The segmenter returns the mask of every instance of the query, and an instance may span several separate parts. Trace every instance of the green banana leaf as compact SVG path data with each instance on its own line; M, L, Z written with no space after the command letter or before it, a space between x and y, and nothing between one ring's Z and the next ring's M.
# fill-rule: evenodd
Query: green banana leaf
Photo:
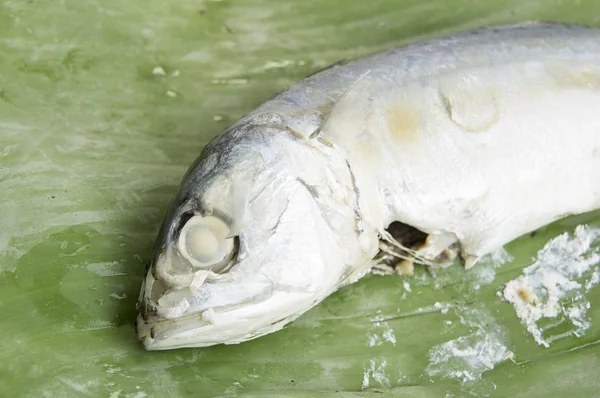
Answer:
M377 393L409 397L509 396L514 397L600 397L600 287L589 289L586 332L573 334L570 323L548 324L545 333L561 337L546 347L538 344L520 321L513 306L496 295L508 281L517 278L549 240L581 223L600 224L600 212L567 219L511 243L506 248L513 259L500 266L489 261L466 272L458 263L433 275L420 268L411 276L369 276L341 290L278 333L238 345L159 352L144 352L134 333L135 304L158 226L184 172L207 142L248 111L306 75L339 60L355 58L423 38L471 28L536 19L599 25L600 1L514 0L339 0L317 1L235 0L147 0L1 0L0 5L0 315L0 396L62 397L297 396L366 396ZM485 350L488 343L503 357L479 363L468 350ZM453 348L463 351L446 362L443 354Z

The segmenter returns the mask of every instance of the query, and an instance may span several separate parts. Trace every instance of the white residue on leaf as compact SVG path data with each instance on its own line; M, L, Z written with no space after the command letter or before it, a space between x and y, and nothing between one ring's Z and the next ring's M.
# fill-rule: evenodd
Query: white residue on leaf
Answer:
M505 264L514 260L514 257L503 248L498 250L481 258L475 267L468 271L476 275L472 285L474 290L479 290L483 286L491 284L494 280L496 276L496 269Z
M213 84L225 84L240 85L247 84L249 80L245 79L237 79L234 78L230 79L212 79L211 82Z
M387 326L388 327L385 331L384 329L383 336L384 340L385 340L393 344L394 346L396 343L396 337L393 330Z
M363 376L362 388L363 390L369 387L372 380L379 384L377 386L385 387L389 387L390 385L389 377L386 375L386 371L387 361L384 359L380 361L373 359L369 361L370 366L365 369Z
M600 268L596 267L590 278L586 283L585 286L586 292L587 292L594 286L600 282Z
M202 49L202 50L191 52L182 57L182 60L186 61L199 62L204 63L209 61L213 58L213 54L207 49Z
M396 337L393 329L389 325L388 323L384 321L384 317L380 316L380 315L370 320L373 324L372 330L368 337L367 344L370 347L378 346L384 344L384 342L388 342L395 346L396 342Z
M93 381L88 381L84 384L64 377L58 377L58 381L77 393L89 396L93 395L90 392L89 388L97 386L97 382ZM68 395L73 395L70 391Z
M586 312L591 306L584 294L600 281L599 269L600 257L598 245L593 243L600 237L600 229L581 225L576 228L573 236L565 233L551 240L540 250L534 263L523 270L523 275L507 283L501 295L514 306L518 317L538 344L548 347L552 341L572 335L581 336L591 326ZM560 333L552 335L551 329L562 324ZM564 331L564 323L570 324L568 333ZM552 322L544 323L544 318L551 318Z
M106 373L114 374L118 374L122 369L111 364L104 364L105 370Z
M350 361L346 361L337 359L321 359L317 362L321 368L321 378L325 380L336 380L339 374L346 374L352 370L353 365Z
M234 381L231 386L230 386L224 391L226 395L237 395L240 388L243 388L243 384L238 381Z
M461 323L475 329L472 333L435 346L429 351L429 364L426 369L427 375L458 379L465 383L480 379L483 373L494 368L495 365L509 358L511 354L505 344L505 333L492 316L482 310L470 309L464 311L460 317Z
M496 265L501 265L505 264L514 260L514 257L507 251L503 248L502 248L494 252L485 256L480 260L480 264L489 262Z
M284 60L280 61L267 61L262 67L262 69L266 70L271 69L285 68L286 67L294 64L294 60Z
M126 274L123 270L123 264L117 261L107 261L109 262L91 263L86 265L86 269L94 273L99 276L104 277L126 275Z
M377 334L373 334L369 336L368 341L368 346L371 347L377 346L382 344L382 342L380 338Z

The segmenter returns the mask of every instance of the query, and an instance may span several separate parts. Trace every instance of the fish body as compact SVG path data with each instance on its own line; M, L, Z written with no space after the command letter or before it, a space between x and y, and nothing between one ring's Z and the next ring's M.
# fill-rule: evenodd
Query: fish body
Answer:
M156 242L155 256L142 287L137 327L139 336L148 350L236 343L276 331L341 287L368 273L384 242L410 257L432 265L453 246L470 266L478 259L522 235L565 216L600 209L600 30L585 27L536 23L472 31L434 39L381 53L317 73L263 104L210 143L185 176ZM387 230L394 221L428 234L425 242L413 249L402 246Z

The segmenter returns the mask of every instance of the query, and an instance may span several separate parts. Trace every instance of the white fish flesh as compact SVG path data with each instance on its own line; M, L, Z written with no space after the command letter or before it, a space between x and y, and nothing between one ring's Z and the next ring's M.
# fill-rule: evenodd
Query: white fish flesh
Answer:
M154 258L142 286L137 324L138 336L148 350L239 343L280 329L342 286L354 282L370 271L377 261L398 257L432 265L447 262L455 251L470 265L516 238L560 218L600 208L600 30L577 26L534 23L485 29L425 41L327 69L308 78L260 106L210 143L186 174L157 239Z

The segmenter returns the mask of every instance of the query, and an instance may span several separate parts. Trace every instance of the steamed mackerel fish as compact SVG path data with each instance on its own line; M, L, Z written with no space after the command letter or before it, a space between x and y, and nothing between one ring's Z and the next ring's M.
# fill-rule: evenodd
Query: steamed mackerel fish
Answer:
M158 237L155 256L142 287L137 328L142 343L150 350L238 343L278 330L342 286L357 281L377 263L395 257L429 264L444 263L455 250L469 265L521 235L567 215L586 212L600 207L600 33L597 29L549 24L531 24L481 30L435 39L372 56L313 75L254 110L209 144L186 174ZM409 226L428 235L426 239L412 244L389 232L391 224Z

